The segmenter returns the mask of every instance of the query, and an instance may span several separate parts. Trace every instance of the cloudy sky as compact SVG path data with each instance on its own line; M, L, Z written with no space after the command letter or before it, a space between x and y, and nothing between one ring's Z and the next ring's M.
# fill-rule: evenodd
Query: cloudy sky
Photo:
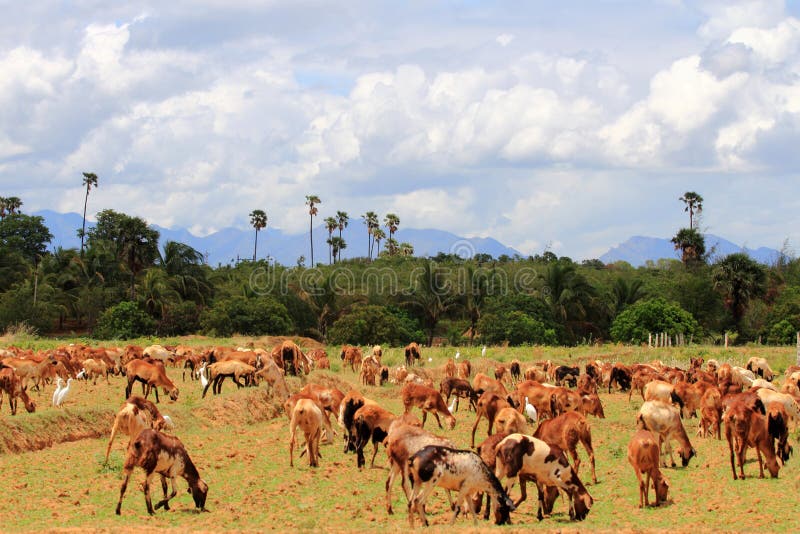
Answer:
M89 196L89 213L110 207L167 227L182 226L201 236L227 226L247 227L251 209L265 209L270 226L301 233L308 225L303 196L314 192L322 198L321 217L342 209L355 216L369 210L398 213L404 227L444 229L471 236L491 236L527 254L549 249L577 259L597 256L632 235L668 237L689 221L677 197L692 189L706 198L701 228L750 247L800 243L800 8L796 2L715 0L441 1L174 0L170 2L0 1L4 16L0 26L0 196L20 196L27 210L82 211L81 171L96 172L101 186Z

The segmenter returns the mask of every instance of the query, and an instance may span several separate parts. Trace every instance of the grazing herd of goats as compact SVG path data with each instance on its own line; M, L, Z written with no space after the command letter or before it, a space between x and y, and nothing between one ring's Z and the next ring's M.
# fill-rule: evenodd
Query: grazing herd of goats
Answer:
M675 464L671 443L676 440L683 467L696 454L681 420L699 417L698 436L728 439L733 479L743 479L746 449L754 447L763 479L765 466L773 478L790 456L789 425L800 422L800 367L790 366L779 390L774 383L775 375L765 358L750 358L745 368L692 358L688 369L665 366L659 361L631 365L590 360L583 368L540 361L523 368L518 360L495 366L494 376L472 371L470 363L457 354L435 373L442 378L436 390L430 370L420 365L421 349L415 342L405 348L405 365L392 369L382 363L382 348L376 345L365 355L359 347L344 346L340 354L343 368L358 373L360 384L378 386L390 382L400 385L404 413L398 416L354 389L347 392L304 379L304 387L293 394L287 385L285 375L307 375L314 369L331 369L327 353L319 348L305 353L293 341L285 341L271 350L218 347L200 349L186 346L103 348L74 345L38 352L11 347L0 350L0 407L5 392L13 415L20 398L29 413L37 408L26 391L57 382L52 405L62 406L74 379L94 380L120 374L126 378L125 403L116 415L105 455L106 463L115 436L119 431L129 436L117 511L119 515L129 478L137 465L147 473L143 487L148 513L164 506L177 494L176 478L185 478L198 510L204 510L208 490L180 439L163 432L175 426L148 398L151 390L159 403L159 388L175 402L180 392L166 372L167 366L180 369L202 383L204 398L209 388L218 395L226 377L241 387L267 382L274 398L281 400L290 423L289 458L293 467L298 429L306 439L303 451L311 467L318 467L320 442L332 443L335 432L329 420L332 414L343 432L345 452L355 452L359 470L366 464L364 449L373 442L372 467L381 444L388 455L389 473L386 483L386 510L393 514L391 491L398 477L408 501L408 520L413 527L416 515L427 526L425 502L437 486L445 489L455 521L461 511L488 519L492 511L495 524L510 523L510 514L526 497L526 482L537 485L539 520L550 515L557 497L564 492L571 520L584 520L594 502L578 475L581 462L576 448L580 442L587 452L593 483L597 482L589 416L605 418L598 391L638 392L644 400L637 417L638 429L628 442L628 457L639 483L639 506L650 505L650 485L654 488L656 507L668 499L669 484L659 467ZM441 416L452 430L460 399L475 411L470 450L424 429L429 412L442 430ZM159 474L164 498L152 506L150 483ZM488 438L476 446L475 433L483 418L488 421ZM508 496L509 487L519 481L522 496L515 501ZM141 383L143 396L132 395L135 382ZM410 412L415 406L423 412L421 421ZM533 435L528 434L529 422L537 425Z

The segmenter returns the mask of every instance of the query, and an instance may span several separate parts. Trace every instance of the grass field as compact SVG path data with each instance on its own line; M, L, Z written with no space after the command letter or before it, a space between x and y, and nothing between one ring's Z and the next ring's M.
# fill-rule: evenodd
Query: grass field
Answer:
M385 514L384 485L387 473L385 452L379 452L375 469L356 470L354 454L343 454L340 440L322 449L321 467L312 470L302 458L293 469L288 466L288 422L262 388L236 390L228 382L221 396L202 398L199 382L181 381L181 370L167 370L182 390L178 403L162 401L159 408L176 422L175 434L183 440L203 479L209 484L208 513L194 513L191 496L182 491L173 502L172 510L147 516L140 486L142 471L136 472L123 502L122 517L115 516L126 437L117 438L108 467L102 464L110 422L124 399L124 378L112 378L110 385L74 381L65 409L55 409L48 405L54 386L33 395L39 407L34 415L21 411L13 418L5 405L0 414L3 451L45 446L42 450L0 454L0 524L2 531L45 530L64 528L95 529L263 530L396 531L408 528L405 500L399 487L393 489L395 516ZM698 454L688 468L664 469L671 484L671 503L659 508L639 509L636 479L626 459L627 442L635 429L635 418L642 399L615 392L601 394L607 419L591 419L599 483L586 485L596 502L584 523L570 523L564 500L557 502L552 518L536 521L535 494L512 515L513 525L503 529L586 530L671 530L797 531L795 512L800 501L800 458L791 458L777 479L732 481L726 442L695 437L697 419L684 422ZM461 358L469 358L478 370L489 370L496 361L549 359L565 363L601 358L628 362L661 359L665 364L686 366L690 354L741 364L751 355L766 357L779 374L795 360L794 348L739 348L726 350L712 347L660 349L607 346L578 348L489 348L484 360L476 348L460 348ZM307 380L338 384L342 390L358 385L356 374L339 368L338 349L329 346L333 370L313 373ZM398 385L359 388L396 414L402 410ZM451 514L439 489L429 501L429 518L437 531L449 522ZM474 416L462 405L455 430L441 432L466 448ZM456 348L422 349L426 368L437 373ZM401 362L401 349L386 350L383 362L392 366ZM752 449L744 472L756 478L758 469ZM196 340L197 344L239 343L243 340ZM457 519L458 530L472 529L472 520ZM584 482L590 480L586 461L580 471ZM302 386L301 379L289 379L292 391ZM36 347L57 342L28 340ZM487 432L483 422L478 431L478 442ZM479 523L481 531L491 526Z

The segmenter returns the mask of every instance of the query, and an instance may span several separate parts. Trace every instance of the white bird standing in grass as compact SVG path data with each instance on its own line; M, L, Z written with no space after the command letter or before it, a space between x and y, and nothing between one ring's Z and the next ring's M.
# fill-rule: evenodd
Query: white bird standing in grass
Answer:
M455 355L455 359L459 359L460 357L460 351L457 351Z
M454 411L456 404L457 397L454 397L451 403L448 407L448 411L452 414Z
M78 379L82 379L86 377L86 371L83 367L79 373L78 372L75 378Z
M429 357L428 360L428 362L432 362L432 357Z
M484 345L481 352L481 356L484 357L486 356L487 347Z
M528 397L526 395L525 400L525 408L524 406L525 413L528 417L530 419L535 423L537 422L538 418L538 414L536 409L533 405L529 403Z
M55 406L61 406L70 390L70 385L73 379L69 378L66 385L58 392L58 396L55 399Z
M201 385L201 386L204 390L208 384L208 379L206 375L206 363L204 362L202 366L199 368L198 372L200 377Z
M63 382L61 377L57 377L57 386L52 398L52 406L56 406L57 399L61 390L63 387Z

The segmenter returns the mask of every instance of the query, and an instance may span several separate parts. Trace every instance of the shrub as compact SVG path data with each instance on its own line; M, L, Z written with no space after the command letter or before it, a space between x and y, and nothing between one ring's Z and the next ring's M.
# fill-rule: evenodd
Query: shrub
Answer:
M677 304L668 302L662 298L657 298L644 301L639 301L621 313L614 321L611 328L611 335L614 341L629 342L637 344L646 342L650 333L658 333L665 332L669 335L675 335L681 333L688 337L699 334L699 325L692 315Z
M51 304L40 300L34 307L32 288L26 285L4 293L0 294L0 332L14 325L25 324L37 333L43 333L52 330L57 314L56 308Z
M109 308L102 313L93 331L93 336L98 339L128 339L150 335L155 332L156 324L152 318L133 301L123 301Z
M547 328L543 322L520 311L500 311L493 313L485 313L478 322L478 330L480 334L482 343L493 344L500 344L507 341L510 345L533 344L542 344L555 345L558 341L554 328Z
M176 336L196 333L200 328L200 312L197 305L192 301L184 301L179 303L171 304L164 309L163 315L158 324L158 334L164 336Z
M253 336L268 335L285 335L293 332L293 324L285 306L270 296L265 296L254 298L248 298L241 296L235 296L215 302L213 306L202 313L200 319L201 328L207 335L224 337L228 337L236 333Z
M402 311L395 308L375 305L365 305L356 307L348 314L337 320L328 330L328 342L334 344L348 344L371 345L377 344L404 345L411 341L424 339L425 335L420 329L418 324Z
M797 329L789 320L785 319L773 325L769 332L768 338L767 339L768 343L778 345L794 345L796 342L796 335Z

